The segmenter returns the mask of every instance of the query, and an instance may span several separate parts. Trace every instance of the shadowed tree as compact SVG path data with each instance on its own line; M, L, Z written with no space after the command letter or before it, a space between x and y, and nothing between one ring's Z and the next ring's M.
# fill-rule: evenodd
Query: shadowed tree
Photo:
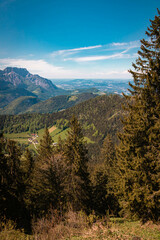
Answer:
M39 217L45 215L51 209L59 209L61 204L61 198L62 187L63 189L61 182L62 180L63 170L61 162L61 155L55 154L52 143L53 143L52 139L47 128L46 127L42 140L40 141L40 145L38 149L38 154L35 163L34 169L31 180L29 189L26 197L29 196L27 200L27 203L35 217ZM30 167L31 163L31 161L29 165Z
M51 156L49 155L51 155L53 151L53 147L52 145L53 141L49 133L49 132L48 128L45 128L43 137L42 138L40 141L40 144L38 150L38 158L41 159L46 158Z
M134 84L129 84L132 88L131 92L131 96L125 96L127 100L126 114L123 121L123 133L119 134L120 144L117 150L119 169L118 183L120 192L118 193L122 194L121 203L123 209L126 214L140 218L144 222L150 219L157 221L160 215L160 134L160 12L158 9L158 14L153 21L151 19L151 25L146 32L147 40L141 39L141 48L138 52L139 56L133 66L135 70L129 70L134 79Z
M65 172L64 187L66 199L67 204L71 206L73 210L77 211L82 209L88 211L89 211L89 196L90 192L89 183L89 176L87 168L88 159L87 154L87 150L85 146L84 140L81 127L78 121L75 116L73 116L70 121L70 130L69 130L67 138L65 142L63 152L64 160L66 168Z

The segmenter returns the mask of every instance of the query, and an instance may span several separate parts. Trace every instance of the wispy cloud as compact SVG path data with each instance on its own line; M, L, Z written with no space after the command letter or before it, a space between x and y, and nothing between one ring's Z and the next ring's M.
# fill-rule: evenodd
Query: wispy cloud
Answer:
M68 49L61 50L53 52L50 55L44 56L40 59L33 59L37 56L31 54L23 58L8 58L0 59L0 68L3 69L8 66L26 68L33 74L39 74L40 76L52 79L56 78L57 79L90 78L128 78L130 77L127 71L132 62L136 59L137 55L137 49L140 45L139 41L133 41L131 42L116 42L104 45L96 45L92 46ZM117 61L116 59L121 59Z
M66 61L71 60L77 62L83 62L98 61L102 60L115 59L123 59L130 58L134 58L138 55L136 53L130 54L125 54L127 53L129 49L126 50L119 53L108 55L104 55L98 56L100 55L94 56L79 57L77 58L68 58L64 60Z
M100 48L103 46L101 45L94 45L96 46L81 47L79 48L67 49L55 51L51 53L51 56L62 55L67 55L74 54L76 52L80 52L81 51L95 49Z
M133 48L136 48L140 46L140 41L139 40L137 41L123 42L114 42L110 45L116 47L118 48L119 47Z
M51 64L42 59L38 60L15 59L13 59L7 58L5 59L0 59L0 69L4 69L4 68L9 66L14 67L27 68L27 70L33 74L37 74L43 77L51 79L73 79L77 78L90 79L102 78L100 79L113 78L121 78L126 79L130 78L130 76L127 70L115 69L109 70L105 69L97 70L99 69L94 67L89 69L84 67L85 68L76 68L72 67L68 68L62 67L58 67Z
M51 53L51 56L55 58L60 59L63 61L70 61L82 63L83 62L99 61L111 59L124 58L134 58L135 54L134 49L138 48L140 46L140 42L138 41L132 41L130 42L115 42L108 44L85 47L71 49L63 50L56 51ZM110 53L110 54L105 53L107 52ZM126 53L130 51L130 53ZM72 54L72 57L68 57L71 56Z

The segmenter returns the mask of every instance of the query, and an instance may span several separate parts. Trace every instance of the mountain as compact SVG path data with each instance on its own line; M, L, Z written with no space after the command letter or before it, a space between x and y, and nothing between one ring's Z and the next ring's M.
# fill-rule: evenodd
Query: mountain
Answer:
M0 112L1 116L3 113L4 115L11 114L16 114L23 113L31 106L36 104L41 101L36 97L34 96L22 96L18 98L17 98L14 100L9 104L3 108Z
M94 98L98 95L95 94L89 93L81 93L83 94L71 95L64 95L53 97L44 101L38 103L33 105L26 110L25 112L28 113L51 113L61 111L76 105L89 99Z
M83 129L84 135L88 137L93 141L97 142L101 142L106 136L107 134L111 134L115 142L117 141L117 131L121 130L122 124L120 120L122 117L122 111L123 113L122 105L125 104L125 98L116 94L112 95L113 94L109 95L97 96L96 98L90 99L88 100L63 111L57 113L53 113L47 117L48 119L48 124L50 124L58 120L59 119L65 119L69 120L71 118L73 114L77 117L81 124Z
M62 95L50 98L44 101L40 101L37 97L33 96L22 96L18 98L15 99L2 109L0 109L0 115L22 114L25 113L51 113L60 111L64 110L89 99L94 98L99 95L88 93L81 93L83 94L69 95Z
M5 107L8 103L21 96L35 96L42 100L45 100L53 96L59 95L66 94L66 90L59 88L55 85L49 80L38 75L34 75L29 73L25 68L8 67L0 71L0 103L1 101L0 107Z
M36 89L37 87L41 87L42 89L55 91L55 90L57 91L58 89L50 80L43 78L38 75L34 75L29 73L25 68L7 67L7 68L3 70L3 75L2 73L1 77L4 81L12 83L15 87L27 88L28 90L32 89Z
M98 159L98 155L104 139L108 134L110 134L114 143L118 143L117 134L119 132L122 130L122 124L121 120L123 112L122 106L125 102L125 98L115 94L113 95L105 95L96 97L83 102L76 105L63 111L60 111L56 113L48 113L44 114L38 113L31 113L19 115L0 115L0 130L6 133L17 133L26 132L30 129L37 131L44 128L46 126L48 127L57 126L63 134L64 129L67 127L68 120L70 120L73 114L77 117L82 127L84 136L89 139L88 150L91 161L96 162L96 159Z
M29 127L32 125L36 131L41 129L45 127L45 126L50 127L54 125L59 121L61 121L63 126L64 120L70 120L73 114L77 117L80 122L83 129L84 135L97 144L100 145L107 134L110 134L115 142L117 142L117 132L121 130L122 124L120 120L122 117L123 110L121 105L125 103L125 98L115 94L116 95L105 95L96 97L80 103L74 106L63 111L60 111L56 113L48 113L44 114L36 113L31 113L19 115L0 115L0 129L7 133L12 133L28 131Z

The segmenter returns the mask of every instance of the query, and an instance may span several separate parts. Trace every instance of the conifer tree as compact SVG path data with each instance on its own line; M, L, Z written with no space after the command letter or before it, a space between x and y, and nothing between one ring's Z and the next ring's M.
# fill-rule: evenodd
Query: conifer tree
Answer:
M101 150L101 158L104 163L105 161L106 167L107 169L107 167L109 168L113 166L115 158L115 147L113 143L110 135L108 134L105 138L103 142L103 146Z
M119 206L118 201L115 195L115 191L114 187L115 183L116 160L115 151L115 147L113 143L110 135L108 134L105 139L104 138L103 145L101 151L100 158L102 163L97 165L95 168L95 170L92 175L93 189L93 194L94 210L99 213L102 214L106 214L106 211L109 211L109 213L116 215L119 209Z
M21 158L22 154L19 147L17 146L16 142L11 140L7 140L2 136L1 135L0 152L1 157L0 162L0 163L2 169L2 173L0 170L0 191L1 195L0 200L1 214L7 218L5 219L11 219L17 222L17 226L21 227L23 226L24 228L28 227L30 219L29 220L29 215L25 205L24 199L25 187L24 176L24 172L21 165Z
M46 127L42 140L40 141L40 145L38 149L38 155L34 165L34 170L32 176L31 184L30 188L27 189L26 201L27 201L28 206L30 206L31 212L37 217L41 216L48 213L46 212L50 210L50 208L54 209L59 208L61 200L61 175L63 174L60 161L59 160L55 155L53 149L52 142L53 142L51 137L47 128ZM29 196L28 198L27 200L27 196Z
M43 137L40 141L40 145L38 149L38 158L41 158L39 159L50 157L53 151L53 147L52 145L53 141L49 133L49 132L48 128L45 128Z
M88 159L87 154L87 150L84 143L84 140L81 127L78 121L75 116L73 116L70 121L70 131L68 132L68 136L65 142L63 151L64 159L66 166L64 184L65 194L67 203L73 210L77 211L82 209L87 211L89 200L89 176L87 168Z
M24 177L27 179L27 181L30 176L33 170L34 166L34 159L30 150L27 148L24 155L25 161L25 162L24 166L25 164L24 169L25 167L24 171L26 176Z
M0 207L1 211L0 212L0 216L1 216L5 215L6 207L6 201L8 189L8 184L9 178L8 180L9 173L9 169L7 163L7 159L5 155L5 140L2 133L1 135L0 133Z
M141 49L138 53L139 57L133 65L134 70L130 70L134 80L134 84L129 83L132 88L131 92L131 96L124 96L127 100L127 106L125 109L128 113L124 116L123 125L123 133L119 134L120 144L117 150L118 163L119 167L119 178L117 175L119 187L119 193L122 194L121 202L124 212L129 215L138 217L144 222L150 219L157 221L160 215L160 134L160 12L158 9L158 14L153 21L151 19L151 25L146 32L147 40L143 39L141 41Z

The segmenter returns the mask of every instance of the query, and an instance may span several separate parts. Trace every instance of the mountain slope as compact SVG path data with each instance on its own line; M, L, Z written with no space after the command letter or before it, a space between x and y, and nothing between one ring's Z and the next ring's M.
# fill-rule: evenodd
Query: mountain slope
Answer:
M69 120L73 114L77 117L81 124L84 132L86 136L87 136L92 140L97 142L102 141L107 134L111 134L116 142L116 133L120 130L122 125L120 119L122 116L122 105L126 100L118 95L105 95L103 96L99 96L95 98L85 101L76 105L75 106L60 112L49 114L50 113L44 114L37 113L9 116L3 116L5 115L0 116L0 130L4 130L4 127L6 132L17 132L25 131L27 131L30 124L34 125L36 131L46 126L52 126L56 124L57 120L64 119ZM7 128L11 125L11 127Z
M51 113L61 111L65 109L69 108L89 99L94 98L98 95L90 93L82 93L84 94L70 95L63 95L50 98L44 101L40 101L37 97L33 96L22 96L18 98L15 99L2 109L0 109L0 115L5 115L29 113Z
M37 97L31 96L22 96L18 98L17 98L14 100L2 110L0 112L1 116L3 113L4 115L7 114L13 114L11 115L16 114L23 113L31 106L39 102L40 101Z
M27 70L23 68L8 67L2 71L0 71L0 97L1 103L0 107L5 107L8 103L21 96L36 96L41 100L45 100L53 96L59 95L66 94L66 91L55 86L50 80L43 78L38 75L36 75L30 74ZM25 94L26 91L26 95Z
M49 114L50 113L44 114L37 113L18 115L0 115L0 129L6 133L18 133L28 131L31 127L36 131L41 129L45 127L45 126L50 127L56 125L63 133L64 126L66 129L68 120L70 120L73 114L77 117L82 127L84 136L91 140L89 144L88 143L89 154L94 161L96 161L93 156L98 156L101 147L104 139L109 133L111 135L114 143L118 143L117 133L121 131L122 127L121 119L123 112L122 106L125 102L124 98L118 95L103 95L86 101L78 104L66 110L55 113Z
M36 96L35 94L23 88L19 87L15 87L11 82L7 82L3 81L0 79L0 108L4 108L6 106L11 102L17 98L19 98L21 96Z
M45 101L40 102L32 106L26 110L26 113L34 113L32 112L41 113L51 113L64 110L65 109L69 108L89 99L94 98L98 95L90 93L82 93L84 94L70 95L65 95L53 97Z

